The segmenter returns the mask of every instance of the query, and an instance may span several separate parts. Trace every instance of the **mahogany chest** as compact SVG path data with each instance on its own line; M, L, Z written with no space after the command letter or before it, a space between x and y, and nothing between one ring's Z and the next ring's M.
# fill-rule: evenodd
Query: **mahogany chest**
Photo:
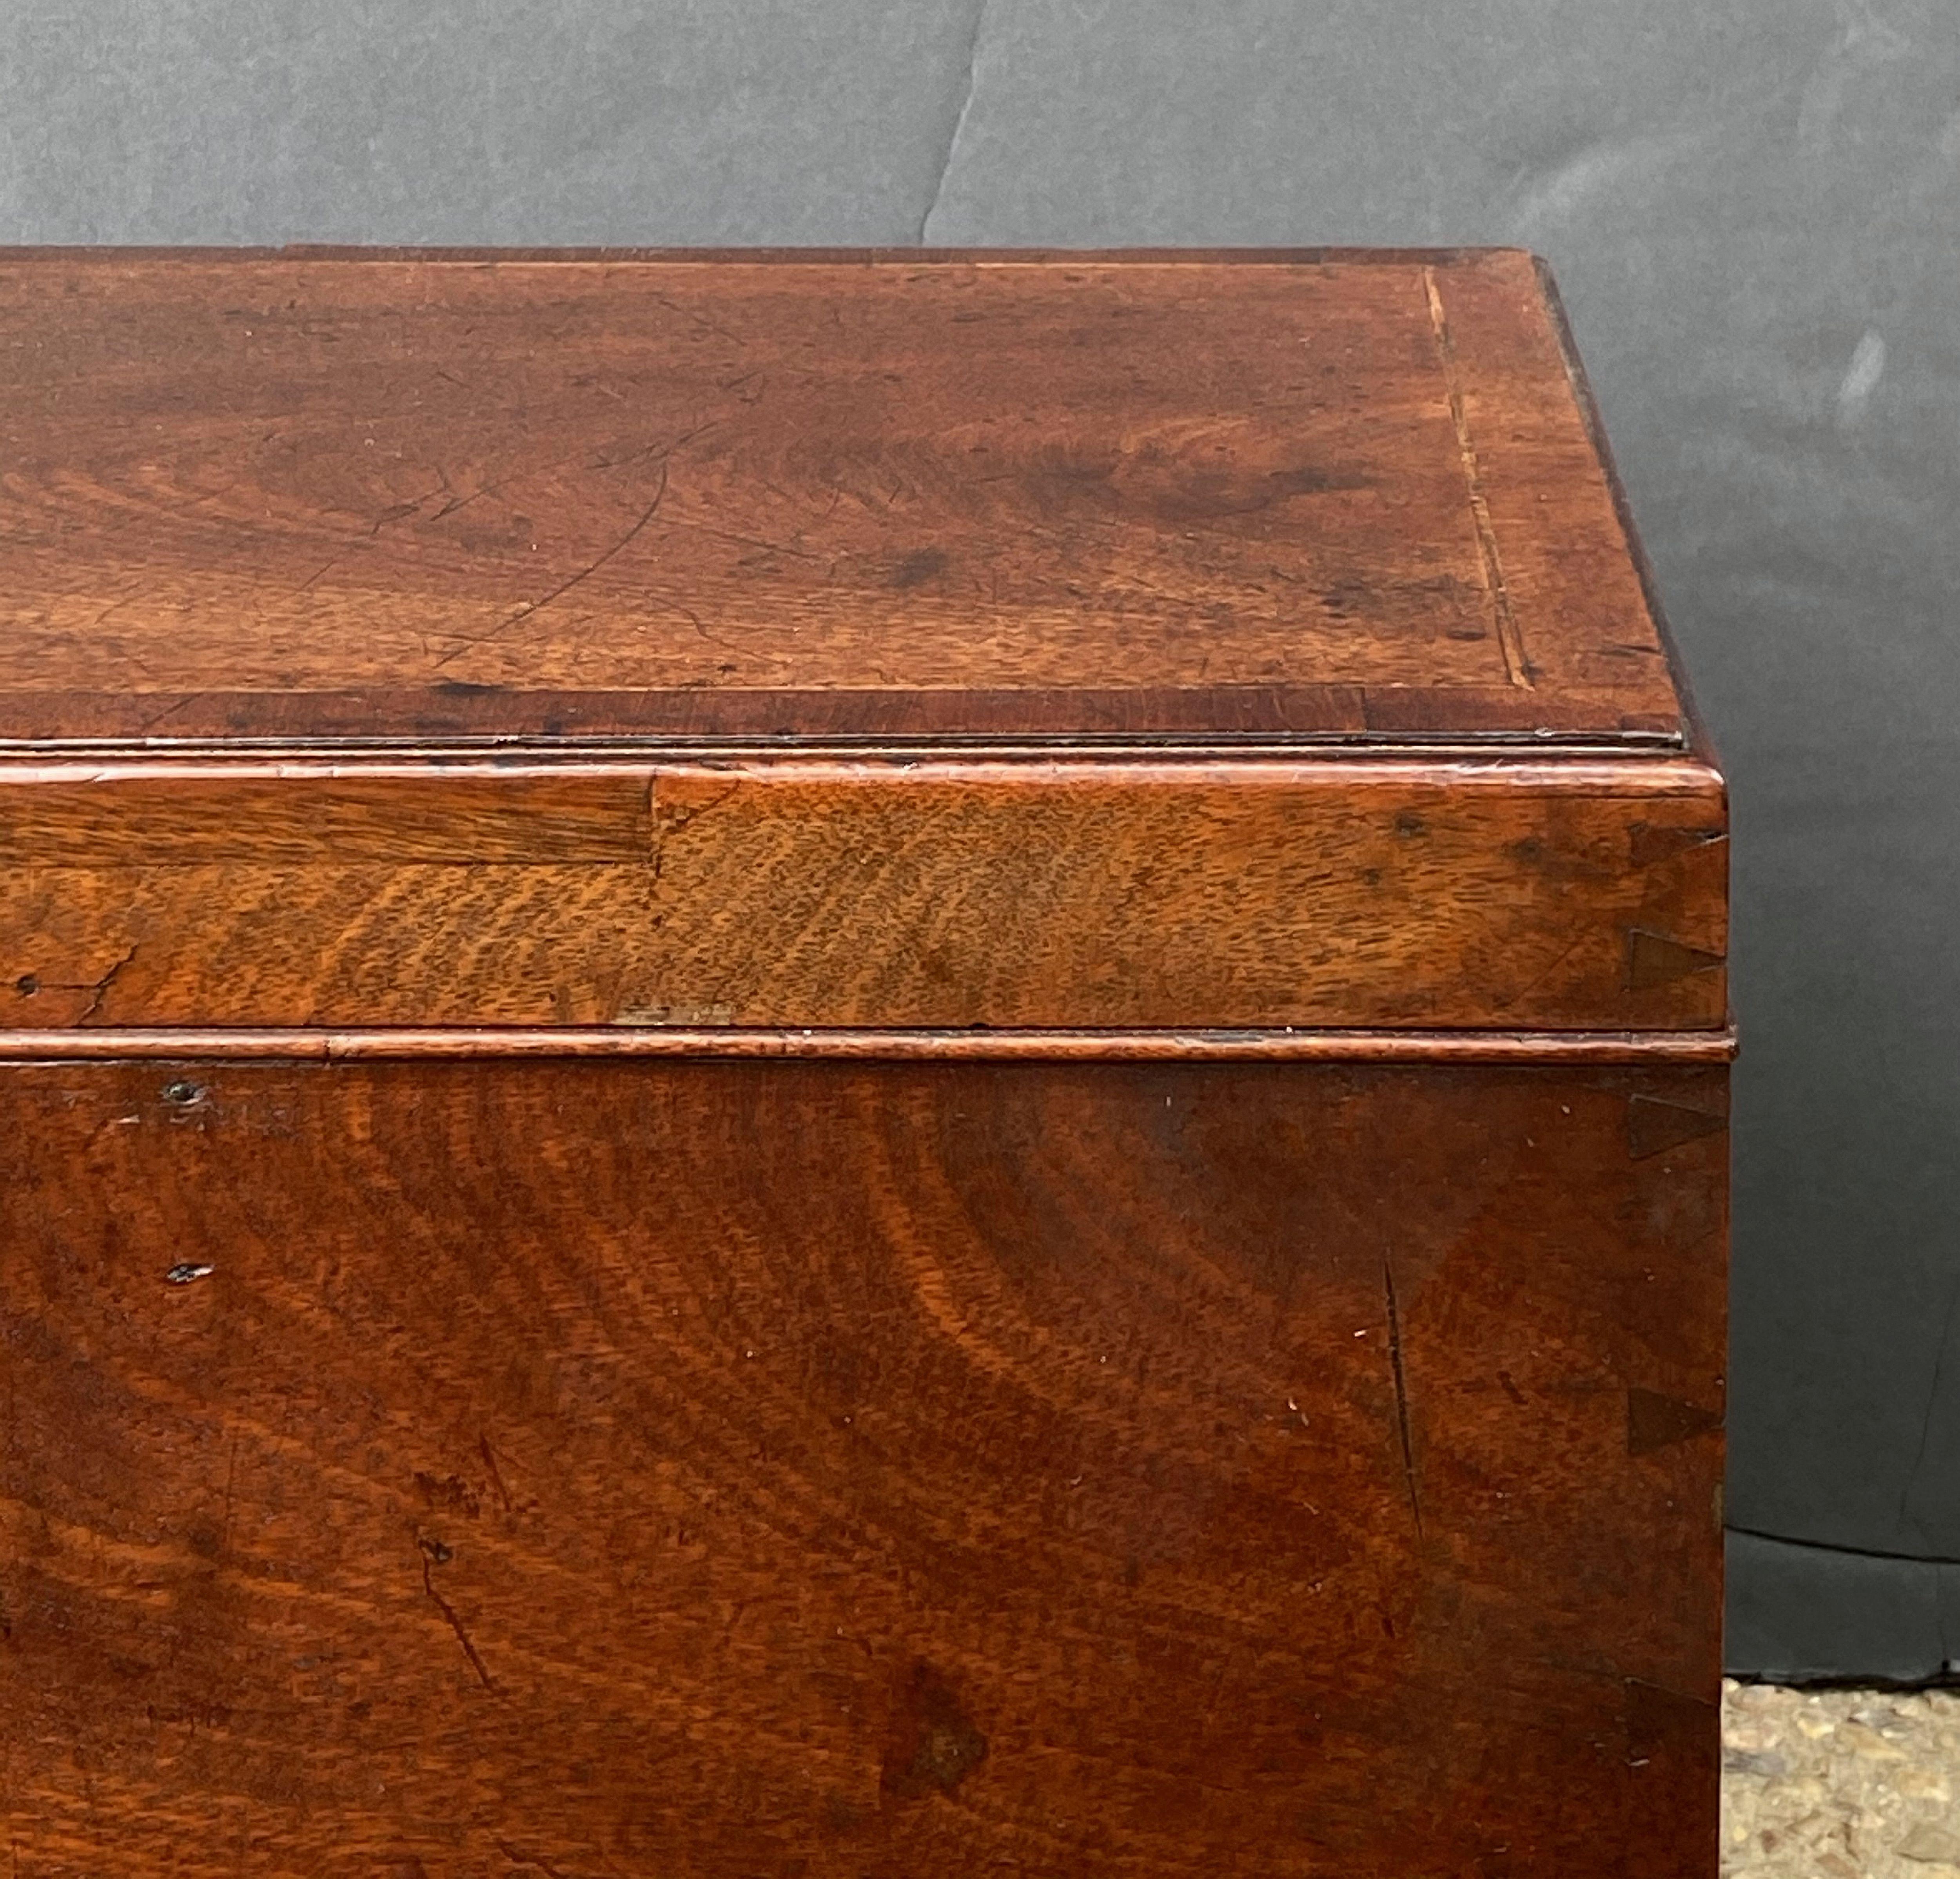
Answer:
M15 1874L775 1876L1333 1874L1341 1879L1709 1879L1715 1873L1727 1030L1724 786L1685 698L1547 278L1519 253L548 254L96 253L0 256L0 1804Z

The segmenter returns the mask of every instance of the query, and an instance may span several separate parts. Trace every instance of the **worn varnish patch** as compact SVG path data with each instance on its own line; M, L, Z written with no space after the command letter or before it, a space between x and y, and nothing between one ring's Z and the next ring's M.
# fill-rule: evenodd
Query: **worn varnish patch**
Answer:
M880 1792L897 1801L917 1801L931 1793L951 1794L986 1759L988 1741L939 1673L922 1661L902 1679L893 1704L892 1720L880 1769Z
M1628 1450L1630 1455L1643 1455L1723 1426L1722 1412L1707 1410L1650 1390L1634 1388L1628 1394Z

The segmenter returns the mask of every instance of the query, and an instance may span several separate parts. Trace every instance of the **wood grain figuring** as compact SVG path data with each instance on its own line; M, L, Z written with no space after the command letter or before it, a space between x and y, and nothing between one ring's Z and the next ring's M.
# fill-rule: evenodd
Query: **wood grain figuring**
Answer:
M813 761L549 771L454 765L364 774L294 764L269 775L215 766L27 767L0 774L0 1015L8 1026L590 1025L791 1027L1718 1029L1726 1022L1726 816L1720 777L1698 761L1544 762L857 764Z
M1156 1879L1200 1873L1705 1879L1714 1871L1725 1167L1720 1070L1347 1066L686 1064L615 1062L302 1066L189 1063L8 1068L0 1143L0 1533L5 1826L22 1874L654 1873L690 1879L994 1871ZM1656 1150L1656 1109L1703 1118L1707 1130Z
M368 735L741 736L1230 733L1236 720L1296 734L1680 736L1680 704L1531 257L1468 250L1424 257L1111 258L431 258L0 254L0 395L9 430L0 487L0 736L20 739Z

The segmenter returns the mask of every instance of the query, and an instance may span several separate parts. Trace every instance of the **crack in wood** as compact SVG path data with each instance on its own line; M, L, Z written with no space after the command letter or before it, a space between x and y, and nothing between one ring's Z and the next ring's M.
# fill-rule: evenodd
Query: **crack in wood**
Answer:
M1413 1448L1410 1408L1398 1306L1390 1261L1384 1256L1383 1272L1391 1362L1395 1391L1399 1439L1405 1479L1418 1538L1423 1537L1424 1528Z
M77 1025L86 1025L97 1016L120 972L134 960L138 949L138 943L132 943L126 954L111 965L107 972L90 987L93 994L88 1004L75 1021Z

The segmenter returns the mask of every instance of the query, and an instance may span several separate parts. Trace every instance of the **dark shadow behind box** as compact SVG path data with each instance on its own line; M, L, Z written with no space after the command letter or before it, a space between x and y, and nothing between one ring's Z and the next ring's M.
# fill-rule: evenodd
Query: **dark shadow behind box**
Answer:
M1091 256L217 253L18 253L0 259L0 976L4 1353L0 1761L8 1838L24 1873L893 1874L1700 1875L1715 1872L1727 1027L1723 785L1684 702L1548 284L1513 252Z

